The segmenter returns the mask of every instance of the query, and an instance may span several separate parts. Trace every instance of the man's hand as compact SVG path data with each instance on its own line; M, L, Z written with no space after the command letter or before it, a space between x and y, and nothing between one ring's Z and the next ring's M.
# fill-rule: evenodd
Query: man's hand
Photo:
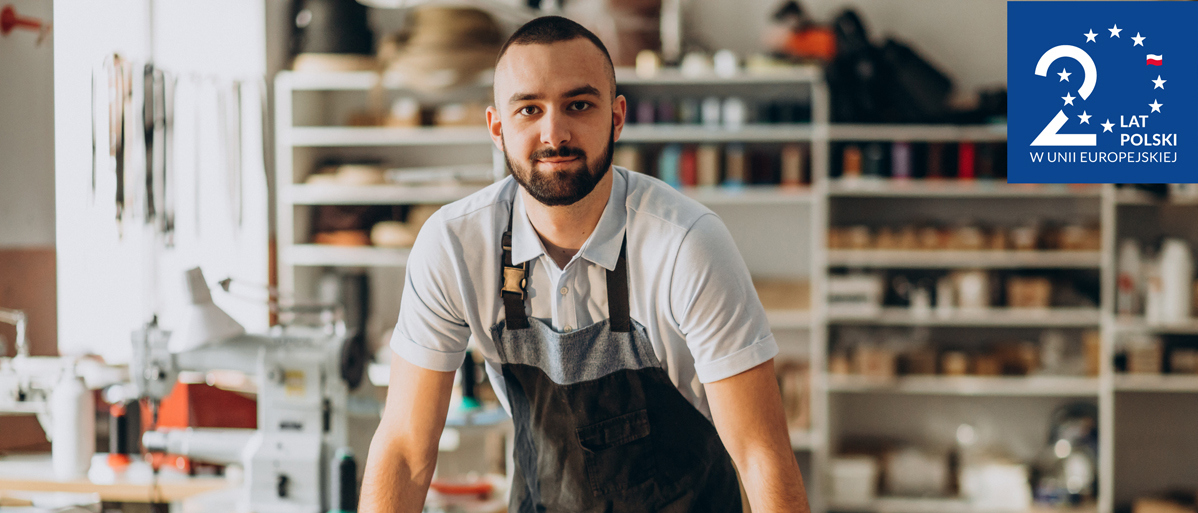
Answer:
M751 509L760 512L793 512L810 513L807 498L799 468L791 447L772 359L743 373L705 385L712 416L719 435L735 464L748 496Z
M386 403L379 427L371 442L363 480L359 511L366 513L421 512L435 468L439 440L444 427L455 373L428 370L414 365L397 355L393 355Z

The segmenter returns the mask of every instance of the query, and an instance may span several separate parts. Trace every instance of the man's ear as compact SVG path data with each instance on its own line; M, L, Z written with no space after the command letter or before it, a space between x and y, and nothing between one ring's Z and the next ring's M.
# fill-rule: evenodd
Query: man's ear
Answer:
M500 118L500 114L494 106L489 106L486 110L486 119L490 135L496 148L501 151L504 151L502 139L502 124Z
M613 140L618 141L622 132L622 129L626 120L627 110L627 103L626 98L622 95L618 95L613 102L612 107Z

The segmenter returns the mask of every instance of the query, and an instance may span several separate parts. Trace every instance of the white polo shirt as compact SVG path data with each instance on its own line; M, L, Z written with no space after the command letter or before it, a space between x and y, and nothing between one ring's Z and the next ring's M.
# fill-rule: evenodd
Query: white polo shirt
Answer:
M504 407L508 408L500 360L489 330L504 318L501 294L501 239L508 222L509 207L514 202L512 237L513 265L530 261L528 313L564 333L608 318L605 271L615 268L625 230L627 234L630 315L646 328L656 355L676 387L699 411L711 418L702 384L736 375L776 356L778 349L748 271L725 225L713 212L659 180L615 166L610 198L593 233L566 266L560 269L547 252L527 216L518 183L510 177L438 210L422 227L408 261L399 317L390 345L397 355L422 368L450 372L460 367L469 341L486 360L489 378Z

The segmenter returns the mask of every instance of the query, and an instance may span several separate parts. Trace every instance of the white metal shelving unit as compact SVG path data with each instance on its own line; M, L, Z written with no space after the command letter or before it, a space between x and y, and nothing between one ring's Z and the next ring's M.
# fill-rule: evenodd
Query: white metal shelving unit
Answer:
M1001 181L907 180L830 180L831 143L847 141L954 141L1005 142L1006 126L925 126L836 125L829 122L829 94L818 68L802 68L788 73L694 79L668 71L652 79L640 79L626 69L617 70L618 84L638 88L685 86L699 88L810 85L813 122L788 126L750 125L734 130L669 125L627 126L619 143L639 144L726 142L756 143L809 142L812 186L794 189L754 186L685 189L687 195L714 208L793 206L808 210L810 256L810 310L769 311L767 316L775 330L805 330L810 338L812 430L791 433L792 448L811 455L813 473L806 476L814 511L936 512L973 513L977 510L957 499L921 500L882 498L867 504L837 504L826 501L828 459L835 454L836 426L830 421L835 403L850 397L961 397L969 400L1040 401L1055 398L1096 399L1100 413L1099 498L1091 512L1110 513L1114 506L1115 393L1198 394L1198 380L1176 376L1116 376L1111 365L1117 335L1134 331L1189 335L1198 335L1198 322L1181 326L1148 326L1138 319L1118 319L1113 315L1117 209L1154 207L1168 202L1109 186L1055 186L1009 185ZM373 88L402 89L401 78L370 73L283 73L276 78L277 255L279 288L286 294L297 292L297 269L330 267L401 268L407 261L406 249L328 247L307 243L305 209L318 205L354 205L439 204L459 199L479 189L482 185L409 187L392 185L361 187L304 184L308 169L296 169L297 153L312 161L312 154L434 147L452 150L469 147L486 149L492 142L483 128L378 128L294 125L297 91L309 102L317 91L364 94ZM957 378L908 376L883 383L826 374L831 327L844 325L924 326L957 330L1000 328L1100 328L1102 366L1098 377ZM1098 204L1103 241L1101 252L967 252L827 251L826 244L834 201L868 201L872 198L920 202L930 206L946 200L1081 202ZM916 315L904 309L885 309L870 317L835 315L828 311L825 292L830 267L859 267L879 269L1064 269L1098 271L1101 288L1101 307L1031 311L996 308L977 312L957 311L948 316ZM370 374L385 377L384 369L372 367ZM794 229L788 219L776 229Z

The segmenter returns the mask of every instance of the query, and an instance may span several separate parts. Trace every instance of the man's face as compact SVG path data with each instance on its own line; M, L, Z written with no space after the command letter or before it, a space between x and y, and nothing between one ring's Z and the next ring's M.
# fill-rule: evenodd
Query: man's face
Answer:
M495 107L488 108L487 115L492 139L504 153L509 171L534 199L548 206L570 205L587 196L603 178L610 167L613 144L621 132L626 112L626 102L622 96L614 99L607 61L601 51L585 38L544 45L511 45L497 66L495 80Z

